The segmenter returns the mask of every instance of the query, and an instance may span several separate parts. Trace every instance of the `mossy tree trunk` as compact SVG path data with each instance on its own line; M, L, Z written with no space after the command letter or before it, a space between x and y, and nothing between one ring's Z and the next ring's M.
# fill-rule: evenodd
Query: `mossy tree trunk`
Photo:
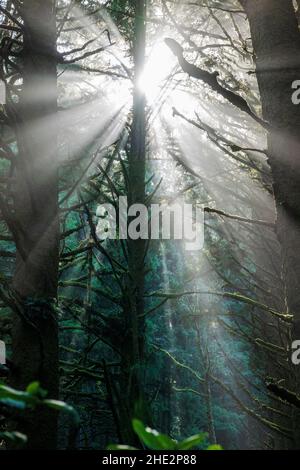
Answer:
M136 437L132 434L131 419L137 417L144 419L145 405L143 387L143 364L145 327L143 315L144 311L144 289L146 240L139 238L133 241L129 235L127 244L128 250L128 279L124 304L124 308L126 331L126 340L124 349L122 353L123 361L121 382L124 386L124 401L125 409L123 414L128 422L121 425L123 432L132 444L136 444ZM145 96L140 86L140 82L145 63L146 31L146 0L135 0L135 26L133 46L134 72L133 102L128 173L128 203L129 207L135 204L145 204L145 171L146 149L146 107ZM133 220L129 218L129 223Z

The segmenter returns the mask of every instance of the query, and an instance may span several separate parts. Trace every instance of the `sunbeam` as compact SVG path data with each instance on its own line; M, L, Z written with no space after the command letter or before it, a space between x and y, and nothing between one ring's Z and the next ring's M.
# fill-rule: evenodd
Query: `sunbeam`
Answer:
M158 40L151 49L143 72L140 77L138 85L141 91L145 93L149 105L152 105L158 97L166 81L169 80L176 67L176 60L170 50L166 45L163 40Z
M299 1L207 0L201 2L154 0L0 0L0 305L0 415L0 451L21 446L27 449L110 450L98 463L120 463L113 450L154 450L158 459L166 449L178 457L187 450L188 463L197 463L197 450L242 449L289 449L300 445L297 360L300 330L300 199L299 140L300 130L297 58L300 54Z

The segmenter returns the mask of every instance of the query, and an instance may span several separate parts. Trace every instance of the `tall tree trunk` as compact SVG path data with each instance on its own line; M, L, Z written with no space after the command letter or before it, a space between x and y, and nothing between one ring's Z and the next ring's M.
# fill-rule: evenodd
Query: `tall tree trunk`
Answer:
M285 284L286 302L287 307L294 315L293 333L294 339L300 339L300 107L292 103L292 83L300 78L300 37L298 23L292 0L239 0L245 10L249 20L257 70L257 77L261 98L264 119L270 123L271 127L268 138L268 154L269 162L272 171L277 212L276 230L282 249L282 276ZM295 369L294 383L290 385L299 388L299 373Z
M59 250L58 184L57 137L56 122L57 100L55 0L27 0L20 9L24 24L24 42L22 70L23 74L22 92L18 110L17 138L18 148L18 157L16 167L16 183L14 196L16 221L18 229L19 246L13 283L14 288L18 295L23 314L14 318L12 352L14 366L10 383L17 388L24 389L32 381L38 380L51 398L58 397L58 344L57 321L53 307L57 294ZM35 413L26 413L21 429L28 437L28 447L35 449L56 448L57 418L55 413L42 409Z
M300 37L298 25L292 0L241 0L249 20L257 68L257 77L261 98L264 119L270 123L272 127L268 137L268 156L273 175L277 214L277 234L282 245L283 271L286 287L286 299L289 310L295 314L294 332L295 338L300 339L300 107L292 103L292 83L300 78Z
M127 293L124 310L126 319L127 339L123 354L124 362L122 369L123 380L126 384L127 396L127 415L129 419L129 426L131 430L131 420L134 416L142 418L144 406L142 379L142 367L144 343L144 281L146 240L140 238L136 240L131 239L129 234L128 239L128 274ZM140 86L140 82L145 63L146 17L146 0L135 0L134 62L134 79L132 120L128 174L128 201L129 207L135 204L145 204L145 165L146 143L146 121L145 96ZM133 444L135 438L128 429L127 435ZM127 426L122 424L123 432Z
M146 125L145 96L140 86L140 81L145 63L145 45L146 25L145 21L146 9L146 4L145 0L136 0L134 54L135 76L133 98L133 114L131 136L131 149L129 159L129 205L138 204L145 204L145 164L146 142ZM132 342L133 354L136 360L139 364L141 357L141 344L139 344L139 316L143 314L144 310L144 268L145 240L141 239L133 240L129 238L128 242L129 252L129 269L131 285L131 314Z
M145 96L140 86L140 81L145 63L145 45L146 25L145 21L146 11L146 4L145 0L136 0L136 9L134 53L135 73L135 78L133 98L133 116L131 136L131 148L129 160L129 204L145 204L145 168L146 134ZM145 242L142 238L135 240L131 240L129 236L128 246L129 248L129 269L131 285L131 310L132 346L134 360L139 367L143 348L142 343L141 325L139 318L144 313L144 268Z

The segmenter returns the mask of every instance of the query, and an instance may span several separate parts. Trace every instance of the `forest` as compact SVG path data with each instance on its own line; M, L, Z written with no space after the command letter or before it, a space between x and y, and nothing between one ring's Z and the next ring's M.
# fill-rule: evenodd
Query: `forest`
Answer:
M0 0L0 449L2 454L12 450L191 450L300 450L300 0Z

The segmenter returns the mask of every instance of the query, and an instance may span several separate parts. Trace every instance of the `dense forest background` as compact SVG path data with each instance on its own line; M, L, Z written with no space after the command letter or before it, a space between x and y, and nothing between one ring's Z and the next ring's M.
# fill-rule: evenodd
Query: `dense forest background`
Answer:
M37 380L50 396L72 405L80 415L80 426L76 433L70 432L69 418L50 409L19 410L0 400L0 425L5 432L13 418L16 428L28 436L27 447L35 449L59 448L104 449L111 442L138 445L130 421L134 417L178 440L204 430L209 444L219 443L226 449L294 449L300 447L299 406L299 367L291 362L293 340L300 340L300 234L299 107L292 102L293 83L300 78L299 0L196 0L192 2L176 0L0 0L0 77L7 93L0 110L0 339L6 343L8 361L0 370L4 382L21 391ZM205 213L204 248L188 252L184 240L101 239L98 230L108 228L106 214L97 209L104 203L117 207L120 196L127 196L129 204L171 204L180 201L203 207ZM2 442L3 450L13 444Z

